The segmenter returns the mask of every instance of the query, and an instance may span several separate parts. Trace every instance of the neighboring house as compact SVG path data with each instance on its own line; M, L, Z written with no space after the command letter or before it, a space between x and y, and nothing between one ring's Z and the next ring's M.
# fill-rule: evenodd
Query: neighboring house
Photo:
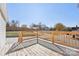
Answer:
M6 4L2 3L0 3L0 48L3 48L5 46L6 40L6 25L7 15Z
M76 24L76 27L71 27L72 31L76 31L79 30L79 28Z
M76 24L76 27L71 27L72 31L79 31L79 28ZM79 40L79 34L77 34L72 36L76 37L75 38Z
M47 25L41 24L34 24L29 28L34 29L35 29L47 31L49 30L49 27L45 26Z

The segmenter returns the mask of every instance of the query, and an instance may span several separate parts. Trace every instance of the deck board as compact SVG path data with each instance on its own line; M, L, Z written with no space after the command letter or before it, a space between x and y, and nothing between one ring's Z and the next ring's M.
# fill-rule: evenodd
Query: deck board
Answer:
M29 47L25 48L15 52L13 52L9 54L6 55L11 56L62 56L62 55L51 50L38 44L34 44L36 45L33 45Z

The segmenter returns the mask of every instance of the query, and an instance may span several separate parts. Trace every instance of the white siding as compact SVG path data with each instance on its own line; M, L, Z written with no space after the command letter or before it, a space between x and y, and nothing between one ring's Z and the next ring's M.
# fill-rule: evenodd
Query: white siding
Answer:
M0 48L2 48L5 44L5 38L6 40L5 35L5 22L1 16L1 13L0 15Z
M0 49L4 48L6 40L6 21L7 17L6 19L7 16L6 11L6 6L5 8L6 4L4 4L0 3Z

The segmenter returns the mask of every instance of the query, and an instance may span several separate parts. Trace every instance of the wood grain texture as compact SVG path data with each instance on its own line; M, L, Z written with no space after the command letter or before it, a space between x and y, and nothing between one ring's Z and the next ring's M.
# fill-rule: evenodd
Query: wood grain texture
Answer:
M8 54L8 56L62 56L62 55L51 50L42 46L38 44L34 45L33 45L29 47L25 48L15 52Z

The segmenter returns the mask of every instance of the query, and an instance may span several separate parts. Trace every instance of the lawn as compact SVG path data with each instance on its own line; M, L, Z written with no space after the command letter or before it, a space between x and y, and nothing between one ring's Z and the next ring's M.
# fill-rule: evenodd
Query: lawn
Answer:
M7 31L6 33L6 37L18 37L19 35L19 31ZM22 32L25 33L23 35L24 37L31 36L35 36L37 34L33 33L35 32L27 31Z

